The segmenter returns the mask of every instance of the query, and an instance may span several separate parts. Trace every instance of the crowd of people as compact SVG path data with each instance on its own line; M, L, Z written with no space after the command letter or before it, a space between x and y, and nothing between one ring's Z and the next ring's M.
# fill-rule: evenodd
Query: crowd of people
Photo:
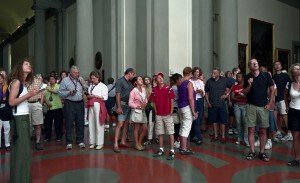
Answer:
M35 150L43 150L43 144L52 141L52 126L54 122L56 142L61 143L65 134L66 150L71 150L73 146L73 135L75 134L76 144L81 148L85 148L84 137L84 131L85 121L88 121L89 137L89 149L103 150L105 128L109 128L109 123L115 124L115 131L113 151L117 153L121 153L121 147L131 147L127 140L130 130L134 138L134 148L138 151L143 151L151 143L158 143L158 150L152 155L156 158L165 154L164 137L168 136L169 153L166 160L174 160L176 148L181 155L191 155L195 153L189 146L189 140L197 145L202 145L202 134L201 123L212 124L212 128L209 130L212 143L217 142L226 143L226 136L236 134L236 144L251 147L245 159L252 160L257 157L266 162L271 160L264 151L272 148L272 142L287 141L293 141L295 159L288 162L288 166L300 165L300 63L293 64L287 73L283 72L280 60L274 63L274 74L268 71L266 67L260 67L257 59L251 59L248 64L250 74L241 73L239 68L234 68L224 74L217 68L212 69L211 76L207 81L200 67L184 67L182 74L176 73L169 77L160 72L156 74L151 78L147 76L135 76L135 70L131 68L126 69L123 76L115 82L113 78L108 79L107 86L103 82L101 74L97 71L92 71L86 81L80 75L80 69L76 66L72 66L69 71L62 71L59 76L54 71L44 78L39 74L34 75L33 69L29 58L25 58L15 66L11 73L7 76L5 71L1 70L0 79L0 101L2 107L6 101L17 110L13 110L14 120L7 121L0 119L0 127L4 129L4 145L6 150L11 152L11 182L29 182L30 176L30 143L32 137L35 141ZM10 142L10 135L19 137ZM259 147L259 153L255 153L255 146ZM46 131L42 138L42 129ZM167 84L166 79L170 79L170 84Z

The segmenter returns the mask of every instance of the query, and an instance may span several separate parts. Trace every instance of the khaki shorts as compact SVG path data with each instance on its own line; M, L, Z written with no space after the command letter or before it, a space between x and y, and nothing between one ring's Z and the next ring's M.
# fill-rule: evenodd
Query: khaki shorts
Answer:
M156 118L155 131L157 135L161 135L166 134L170 135L175 133L174 130L174 125L172 115L162 116L156 115Z
M251 104L247 104L246 109L246 113L245 120L248 128L249 127L255 127L258 122L259 127L262 128L268 128L269 126L269 110L263 107L256 106Z
M43 114L43 107L41 103L39 102L35 102L37 103L28 103L29 110L29 114L30 122L32 125L40 125L44 123Z
M181 108L180 111L182 118L182 123L180 127L180 133L179 131L180 136L187 137L189 136L192 126L193 121L193 117L189 104L188 106Z
M276 106L277 110L279 113L280 114L282 115L287 114L286 111L286 107L285 102L286 101L282 100L278 102L276 102Z

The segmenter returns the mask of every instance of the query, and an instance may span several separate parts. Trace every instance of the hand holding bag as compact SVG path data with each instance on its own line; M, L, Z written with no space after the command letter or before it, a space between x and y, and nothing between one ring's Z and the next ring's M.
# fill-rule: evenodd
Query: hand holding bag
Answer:
M133 111L132 109L131 117L131 121L134 122L142 122L143 114L142 115L142 110L140 109L134 109Z

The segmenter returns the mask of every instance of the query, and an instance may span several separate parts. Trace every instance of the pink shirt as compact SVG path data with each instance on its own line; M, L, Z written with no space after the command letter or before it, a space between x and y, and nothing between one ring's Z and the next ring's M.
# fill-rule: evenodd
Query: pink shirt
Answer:
M148 103L148 100L147 100L145 88L142 87L142 92L141 92L136 88L133 89L130 93L129 102L129 106L133 109L134 109L138 106L142 106L143 103L146 104Z

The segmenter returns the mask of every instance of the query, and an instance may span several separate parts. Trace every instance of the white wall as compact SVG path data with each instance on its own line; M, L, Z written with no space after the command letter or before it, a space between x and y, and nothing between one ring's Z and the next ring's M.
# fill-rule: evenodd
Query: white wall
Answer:
M300 28L299 23L300 22L299 15L299 9L297 9L288 5L275 0L238 0L238 43L244 43L249 45L249 18L254 18L263 21L271 23L274 25L274 36L275 48L279 48L292 50L292 41L299 41L299 37L300 33L299 32Z
M185 66L192 66L192 0L169 0L169 58L169 68L170 70L168 74L181 73Z

